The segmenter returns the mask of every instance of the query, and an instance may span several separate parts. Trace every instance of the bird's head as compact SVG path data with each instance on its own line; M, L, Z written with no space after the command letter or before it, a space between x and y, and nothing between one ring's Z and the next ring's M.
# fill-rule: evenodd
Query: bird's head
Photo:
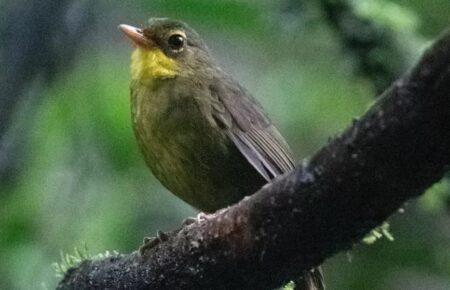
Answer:
M208 69L210 62L208 49L198 34L183 22L171 20L166 18L151 18L145 28L138 28L128 25L123 24L118 27L127 37L131 39L136 48L132 55L131 71L132 79L136 80L173 78L182 75L198 74Z

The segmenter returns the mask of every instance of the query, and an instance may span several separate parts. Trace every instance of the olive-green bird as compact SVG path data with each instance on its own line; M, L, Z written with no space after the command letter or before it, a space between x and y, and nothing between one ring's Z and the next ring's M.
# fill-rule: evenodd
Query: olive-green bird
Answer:
M126 25L120 25L120 29L132 40L136 47L131 59L131 105L133 129L146 163L164 186L187 203L204 212L212 212L233 204L256 191L274 178L293 169L295 165L293 155L286 142L258 103L247 90L217 65L204 42L196 32L184 23L163 18L151 18L147 27L141 29ZM312 270L304 276L302 289L323 289L320 270Z

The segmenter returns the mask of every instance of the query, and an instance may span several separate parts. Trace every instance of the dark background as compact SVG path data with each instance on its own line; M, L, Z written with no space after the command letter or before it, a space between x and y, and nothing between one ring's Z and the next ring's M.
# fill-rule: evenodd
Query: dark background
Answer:
M60 251L70 252L86 243L91 254L113 250L129 252L137 248L145 235L153 235L156 231L174 229L185 217L196 215L194 210L173 196L158 183L145 166L139 153L130 126L129 99L129 61L131 46L116 28L118 24L144 25L147 18L166 16L186 21L202 35L223 67L234 74L261 102L293 148L298 160L306 158L368 108L378 93L414 63L427 44L449 25L450 4L448 0L422 1L418 0L304 1L233 0L117 1L0 1L0 144L0 289L52 289L58 280L50 264L60 260ZM358 245L353 252L329 259L324 266L328 289L450 289L450 181L444 180L432 188L424 197L405 206L405 212L392 218L390 222L395 241L381 240L372 245Z

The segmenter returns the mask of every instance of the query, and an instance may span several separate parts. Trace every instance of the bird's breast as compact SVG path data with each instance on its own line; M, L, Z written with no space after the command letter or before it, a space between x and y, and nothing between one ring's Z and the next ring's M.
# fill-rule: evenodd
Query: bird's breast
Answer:
M133 88L131 97L133 125L136 136L149 166L154 168L157 164L168 168L163 169L169 171L168 167L174 168L181 164L186 167L187 165L198 168L212 165L215 154L226 154L227 147L225 135L217 126L209 115L211 113L206 99L198 98L189 92L171 85L153 84L151 88L143 86Z
M134 131L145 160L155 176L173 193L195 207L209 212L238 201L243 195L252 193L264 182L234 146L224 130L219 127L210 115L212 110L207 98L207 93L197 90L192 91L185 86L178 87L174 84L167 83L163 85L153 85L151 89L142 85L132 89L132 110Z

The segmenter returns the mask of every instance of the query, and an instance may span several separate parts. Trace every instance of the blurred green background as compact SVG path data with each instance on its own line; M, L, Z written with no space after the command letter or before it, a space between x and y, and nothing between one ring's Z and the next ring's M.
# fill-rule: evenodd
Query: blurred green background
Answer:
M130 126L129 101L129 59L132 47L116 28L119 23L143 25L148 17L163 16L185 20L202 35L223 67L234 74L261 102L290 144L299 160L308 157L366 110L380 90L414 63L426 45L449 25L450 4L448 0L422 1L418 0L304 1L233 0L75 1L0 1L0 38L1 91L0 100L0 289L53 289L58 280L50 264L59 260L60 251L70 252L86 243L92 254L111 250L130 252L139 246L144 236L175 228L185 217L196 215L195 211L164 189L146 168L138 150ZM383 239L372 245L359 245L350 253L344 253L327 261L324 266L327 289L450 289L450 181L444 180L423 197L406 205L404 213L395 215L390 222L395 242Z

